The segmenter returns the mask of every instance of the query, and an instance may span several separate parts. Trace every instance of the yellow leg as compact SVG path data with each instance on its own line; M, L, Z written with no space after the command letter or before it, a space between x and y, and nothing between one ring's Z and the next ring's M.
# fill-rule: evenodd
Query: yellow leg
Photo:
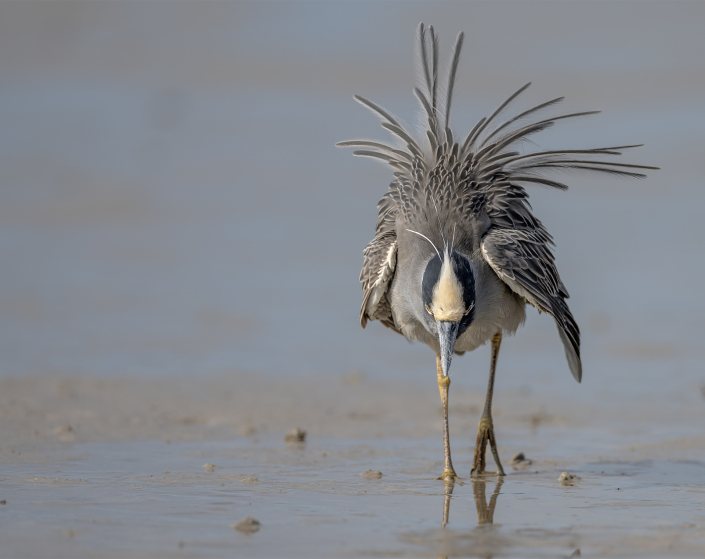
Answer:
M492 421L491 409L495 372L502 336L500 331L492 339L492 350L491 367L488 388L484 410L478 428L478 433L475 450L475 453L471 475L477 475L483 473L486 465L485 458L485 452L488 441L493 455L498 468L497 475L504 476L505 474L498 455Z
M444 375L441 366L441 359L439 354L436 355L438 384L442 403L443 417L444 453L445 460L443 473L440 479L446 480L449 479L455 479L457 476L452 465L449 437L448 404L448 394L450 382L450 378Z

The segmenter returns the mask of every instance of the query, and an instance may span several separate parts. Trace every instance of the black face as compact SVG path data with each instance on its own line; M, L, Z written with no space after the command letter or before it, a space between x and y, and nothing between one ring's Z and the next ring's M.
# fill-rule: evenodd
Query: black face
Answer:
M465 308L471 308L471 311L464 315L459 325L458 336L462 334L472 322L474 318L475 290L475 279L469 261L464 256L454 251L450 256L455 274L463 287L463 296ZM422 296L423 304L430 307L433 295L433 290L439 279L442 263L437 254L428 263L422 279Z

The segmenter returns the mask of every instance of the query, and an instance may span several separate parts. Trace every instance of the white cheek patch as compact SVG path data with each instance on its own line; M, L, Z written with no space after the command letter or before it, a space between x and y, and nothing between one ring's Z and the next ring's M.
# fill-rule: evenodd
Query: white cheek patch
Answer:
M441 321L450 321L455 322L460 321L467 310L464 305L463 292L463 288L454 271L451 259L446 252L441 269L440 275L437 283L434 288L430 308L435 319Z

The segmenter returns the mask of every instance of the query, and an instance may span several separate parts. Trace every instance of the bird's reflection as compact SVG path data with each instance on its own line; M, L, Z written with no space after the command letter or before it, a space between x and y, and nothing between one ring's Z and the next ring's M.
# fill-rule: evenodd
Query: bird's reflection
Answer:
M444 501L443 508L442 527L445 527L447 525L449 516L450 502L455 484L455 480L449 479L451 480L444 480Z
M478 525L491 524L493 523L494 512L501 487L504 481L503 477L496 478L493 492L488 502L486 496L486 487L490 480L479 478L472 479L473 492L477 510L478 520ZM450 503L455 485L455 480L446 480L444 483L444 500L443 507L442 526L445 527L449 523Z
M484 559L491 559L500 555L504 555L503 550L510 546L536 545L531 537L526 538L520 535L519 531L513 532L518 538L507 537L507 526L503 532L493 527L495 509L505 477L487 478L473 478L468 482L449 480L444 482L444 495L442 525L444 529L449 522L450 504L456 484L462 486L466 483L472 483L473 494L477 512L477 526L471 530L442 530L440 537L434 540L437 547L438 559L448 559L449 557L464 556L480 557ZM580 557L580 548L576 548L570 556L570 559ZM430 539L424 536L418 541L426 543ZM488 485L492 493L487 499ZM574 535L568 532L567 536L574 540ZM464 518L459 525L464 524Z
M489 524L493 524L493 517L497 499L500 493L500 489L504 481L503 476L496 479L494 490L488 502L486 498L486 486L489 480L481 479L472 479L474 497L476 505L478 518L478 525Z

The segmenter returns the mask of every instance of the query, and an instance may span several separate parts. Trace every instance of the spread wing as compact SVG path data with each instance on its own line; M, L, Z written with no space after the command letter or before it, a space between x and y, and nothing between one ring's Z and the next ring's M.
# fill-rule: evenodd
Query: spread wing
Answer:
M549 313L555 320L571 371L575 379L580 382L582 375L582 369L580 357L580 334L579 329L565 301L568 296L567 291L560 278L554 262L554 257L549 247L550 238L538 221L539 228L514 229L503 227L492 227L481 241L481 250L484 258L505 284L541 312Z

